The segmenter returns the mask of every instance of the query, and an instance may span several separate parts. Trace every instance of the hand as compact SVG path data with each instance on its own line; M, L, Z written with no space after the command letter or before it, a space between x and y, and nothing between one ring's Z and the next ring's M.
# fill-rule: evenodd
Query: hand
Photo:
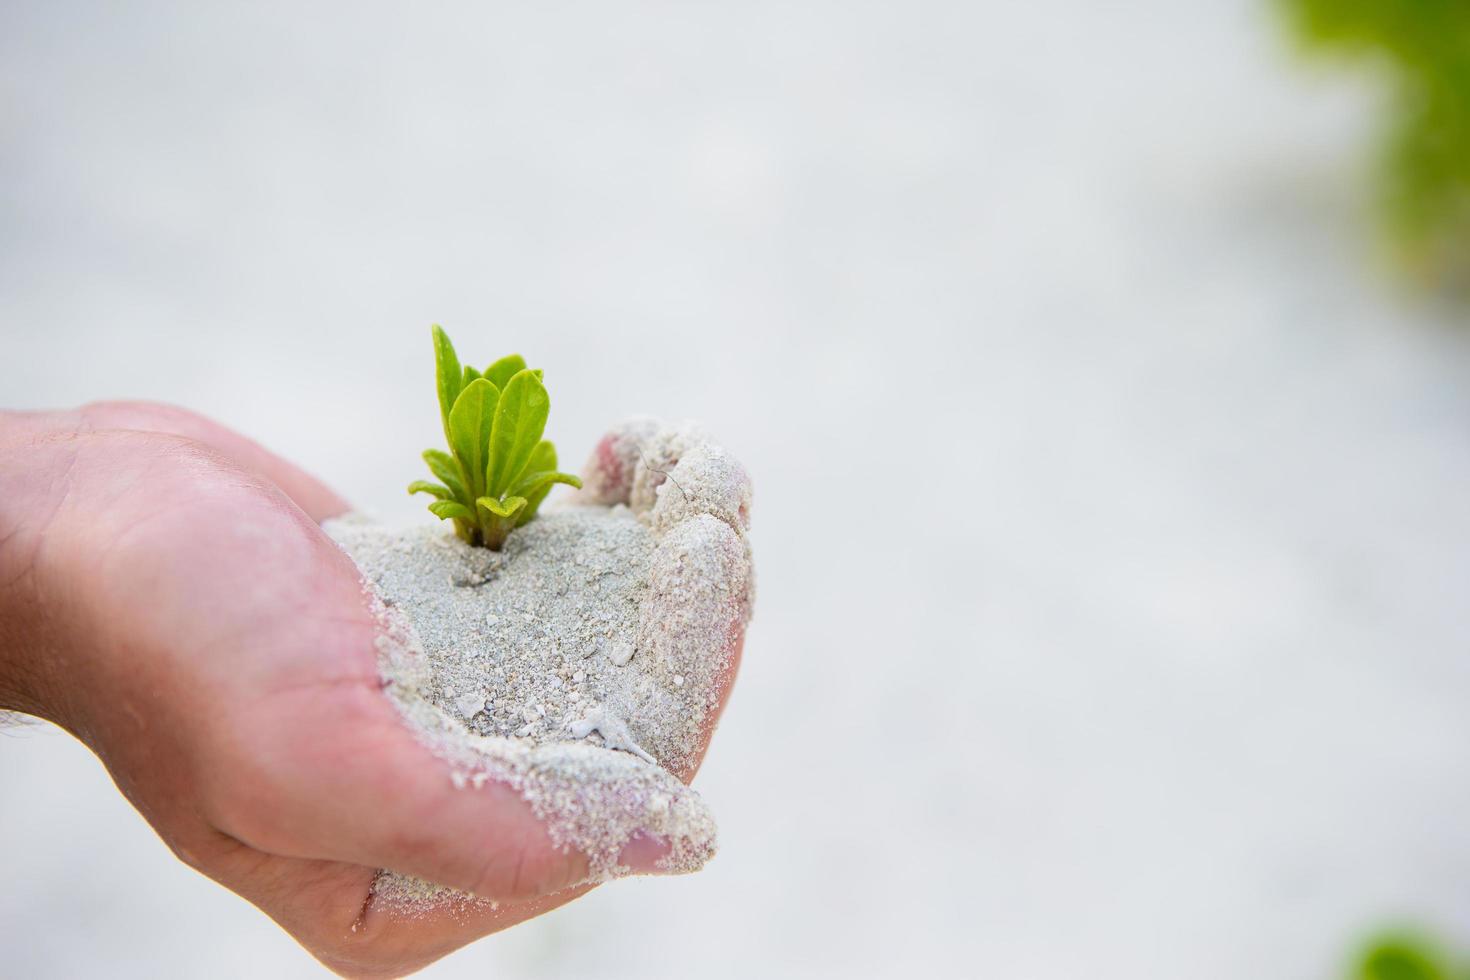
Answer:
M0 414L0 706L37 715L68 729L97 753L122 791L180 859L259 906L332 970L356 976L392 976L416 969L473 940L557 907L587 890L585 855L559 852L516 791L491 781L473 792L454 788L445 766L417 741L381 691L375 652L376 628L355 567L317 526L347 505L318 481L237 434L179 409L143 404L100 404L69 413ZM403 918L373 905L371 885L382 867L474 892L499 903ZM633 473L609 436L589 464L589 489L608 502L636 495ZM647 837L631 841L621 860L636 870L652 871L669 842ZM738 652L722 686L722 705L738 659Z

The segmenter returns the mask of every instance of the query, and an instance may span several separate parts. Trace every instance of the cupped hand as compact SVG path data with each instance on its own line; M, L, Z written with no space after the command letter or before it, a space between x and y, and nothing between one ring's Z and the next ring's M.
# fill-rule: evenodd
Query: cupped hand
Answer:
M71 731L97 753L122 791L180 859L259 906L330 968L354 976L401 976L477 938L557 907L586 891L586 856L558 849L517 792L493 781L471 791L454 786L445 767L411 734L381 689L375 648L378 628L354 565L321 531L318 522L347 510L342 499L310 476L235 433L185 411L154 405L110 402L67 413L0 414L0 705L44 717ZM383 867L495 900L404 917L373 905L373 881ZM613 433L598 446L588 470L589 489L604 502L639 502L628 435ZM645 836L630 842L621 862L651 872L669 843ZM723 682L726 697L739 653Z

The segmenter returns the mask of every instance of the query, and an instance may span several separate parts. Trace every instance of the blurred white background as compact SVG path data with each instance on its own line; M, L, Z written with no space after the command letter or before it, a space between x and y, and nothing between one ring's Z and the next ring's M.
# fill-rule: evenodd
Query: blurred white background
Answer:
M1365 197L1376 98L1368 79L1300 67L1262 2L1067 4L99 4L8 2L0 10L0 405L38 409L124 395L176 401L215 416L313 469L365 507L395 519L430 519L402 490L438 438L427 324L441 321L475 361L517 348L546 369L555 404L550 433L575 463L610 421L638 411L701 418L746 462L756 481L757 609L737 694L698 784L721 817L723 852L700 876L625 882L442 961L427 977L710 976L1333 977L1366 928L1408 920L1470 944L1470 338L1462 314L1411 294L1379 268ZM82 747L39 725L0 735L0 972L17 977L313 977L322 971L261 913L174 861Z

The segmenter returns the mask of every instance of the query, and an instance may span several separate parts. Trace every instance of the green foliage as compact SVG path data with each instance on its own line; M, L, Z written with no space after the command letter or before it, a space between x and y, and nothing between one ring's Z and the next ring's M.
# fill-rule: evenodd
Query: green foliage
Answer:
M1376 55L1391 67L1395 86L1395 116L1384 160L1384 206L1391 223L1410 255L1431 272L1459 278L1470 276L1470 4L1462 0L1279 0L1301 37L1312 46L1359 55Z
M1368 945L1355 964L1351 976L1352 980L1462 980L1470 974L1454 967L1448 955L1427 939L1412 934L1392 933L1380 937Z
M436 386L445 436L451 452L429 449L422 456L439 483L420 480L409 485L409 493L426 493L435 498L428 509L438 517L452 521L457 535L469 543L499 550L512 530L532 520L553 485L560 483L581 487L578 477L556 471L557 460L554 445L542 437L550 410L542 371L529 369L520 354L499 359L482 372L460 363L453 345L441 326L432 326L436 365Z

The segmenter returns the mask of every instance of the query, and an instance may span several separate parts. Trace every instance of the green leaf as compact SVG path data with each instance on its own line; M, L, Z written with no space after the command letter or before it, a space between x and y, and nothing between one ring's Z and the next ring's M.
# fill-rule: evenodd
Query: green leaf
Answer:
M474 522L475 516L469 509L457 501L439 500L428 505L430 512L443 519L460 519Z
M474 380L481 377L480 372L473 367L468 365L464 365L462 370L463 374L462 381L462 387L466 387Z
M520 371L526 368L526 362L520 354L512 354L498 360L485 369L484 376L503 391L512 377Z
M432 331L435 353L438 396L446 438L452 443L450 432L450 417L451 411L465 383L454 347L448 336L438 324L433 324Z
M560 483L579 488L583 485L579 477L559 472L534 472L529 474L518 483L515 492L527 497L527 506L518 517L518 525L528 522L535 517L540 505L545 499L554 485Z
M499 496L517 480L525 470L531 456L541 439L549 412L549 397L541 381L532 370L521 370L511 378L503 391L496 409L490 441L490 467L486 472L485 484L491 495Z
M556 471L557 457L553 443L548 440L542 440L535 447L527 464L526 471L528 475ZM514 492L527 496L528 502L527 507L521 512L518 523L523 524L534 518L537 510L550 491L552 485L548 485L533 493L528 493L518 486ZM526 482L524 477L519 483Z
M470 498L478 497L485 491L484 476L487 467L492 440L492 429L499 417L497 407L502 401L501 393L494 384L482 377L471 382L461 393L451 409L449 424L451 446L466 476Z
M410 484L407 491L411 494L422 492L429 493L441 500L452 499L453 495L448 488L431 482L419 480Z
M551 441L542 439L536 446L531 455L527 465L527 472L547 472L557 470L557 455L554 445Z
M499 517L506 518L514 516L516 512L526 505L527 501L523 496L509 496L502 501L490 496L482 496L476 500L477 505L483 507Z
M580 489L582 482L577 476L560 472L535 471L526 473L517 483L511 492L529 498L535 493L544 489L548 490L554 484L566 484Z
M466 491L461 470L458 464L450 454L440 450L430 449L421 454L434 475L453 492L454 497L462 502L467 503L471 499Z

